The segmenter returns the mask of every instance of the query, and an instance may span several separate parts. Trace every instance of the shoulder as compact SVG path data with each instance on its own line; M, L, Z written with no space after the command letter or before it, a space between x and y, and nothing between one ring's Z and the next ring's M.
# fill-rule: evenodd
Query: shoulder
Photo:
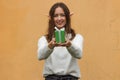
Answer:
M80 34L76 34L75 39L82 39L83 41L83 36Z
M46 42L47 41L45 36L41 36L38 40L38 42Z
M73 40L72 39L72 43L79 44L79 43L83 43L84 40L82 35L80 34L76 34Z

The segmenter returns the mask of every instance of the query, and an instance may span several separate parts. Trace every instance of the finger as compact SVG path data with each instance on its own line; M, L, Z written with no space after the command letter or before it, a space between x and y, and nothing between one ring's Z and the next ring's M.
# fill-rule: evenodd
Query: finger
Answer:
M60 46L66 46L66 43L61 43Z
M59 46L60 46L60 43L57 43L54 45Z
M52 41L55 41L55 38L52 38Z

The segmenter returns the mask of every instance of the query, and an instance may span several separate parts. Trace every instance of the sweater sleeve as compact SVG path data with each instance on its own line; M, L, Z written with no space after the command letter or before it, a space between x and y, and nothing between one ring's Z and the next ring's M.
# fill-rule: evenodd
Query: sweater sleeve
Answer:
M48 43L45 37L46 36L42 36L38 41L38 51L37 49L38 55L38 59L40 60L47 59L51 53L52 53L53 49L51 49L48 47Z
M82 54L83 44L83 37L79 34L77 34L73 40L71 42L71 46L67 48L70 54L74 57L80 59L82 58Z

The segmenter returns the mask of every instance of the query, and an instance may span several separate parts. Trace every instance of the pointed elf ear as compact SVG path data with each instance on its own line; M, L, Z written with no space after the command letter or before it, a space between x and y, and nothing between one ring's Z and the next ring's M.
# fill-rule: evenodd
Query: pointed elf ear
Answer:
M50 19L49 20L51 19L49 15L47 14L44 15L46 16Z
M47 15L46 13L45 16L49 17L48 13Z
M71 12L70 15L71 16L75 13Z

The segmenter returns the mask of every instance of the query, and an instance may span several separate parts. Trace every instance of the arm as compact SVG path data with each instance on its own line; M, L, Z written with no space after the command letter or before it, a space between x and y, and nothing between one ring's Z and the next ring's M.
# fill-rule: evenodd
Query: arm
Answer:
M83 42L83 37L81 35L77 34L75 38L71 41L71 46L67 47L68 50L70 54L74 57L79 59L82 58L82 54Z
M40 38L38 42L38 52L37 50L38 54L38 59L40 60L47 59L51 53L52 53L53 49L51 49L48 47L48 43L45 37L44 36Z

